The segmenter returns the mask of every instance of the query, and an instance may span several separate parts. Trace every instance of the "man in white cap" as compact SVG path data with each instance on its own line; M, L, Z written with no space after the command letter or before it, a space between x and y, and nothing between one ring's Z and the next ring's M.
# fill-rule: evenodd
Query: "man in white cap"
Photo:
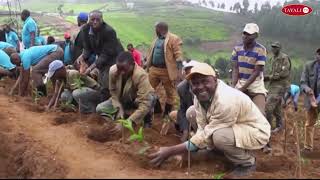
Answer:
M187 109L194 104L193 103L194 96L191 90L191 85L186 79L179 83L177 87L177 91L179 96L180 102L179 110L177 111L172 111L169 115L170 119L175 121L175 123L176 129L182 133L181 141L184 142L187 140L188 136L188 131L189 123L187 119ZM192 67L196 66L199 62L195 61L196 60L192 60L186 63L183 63L183 67L184 75L186 76L191 73L190 72ZM193 129L195 130L196 125L193 125Z
M49 69L47 74L47 78L52 80L52 83L55 90L53 95L47 107L47 111L48 110L53 107L55 110L58 101L61 95L65 100L63 101L68 101L71 103L74 99L80 107L80 111L83 113L91 113L95 112L95 109L100 99L99 94L97 90L100 86L97 82L88 76L82 75L78 72L79 71L66 69L66 68L61 60L55 60L49 64ZM61 93L62 88L66 88L62 94Z
M248 152L251 150L260 149L266 145L270 137L270 125L263 115L250 99L250 98L241 92L227 85L221 80L217 79L215 71L208 64L202 63L191 68L191 73L185 78L191 82L192 91L195 95L194 102L194 109L196 113L196 120L198 127L197 132L189 141L175 146L167 147L163 147L156 153L149 155L152 164L156 166L160 166L162 162L171 156L184 153L188 151L196 151L207 148L213 150L222 152L226 158L234 164L235 168L228 176L244 176L248 175L255 170L256 159Z
M232 86L243 92L249 96L252 100L258 107L263 114L265 114L265 100L267 89L266 91L264 83L263 70L265 65L266 59L266 48L262 45L256 42L259 33L259 29L258 24L250 23L245 25L243 32L242 37L243 42L238 45L234 47L231 60L232 60L233 71L232 72Z

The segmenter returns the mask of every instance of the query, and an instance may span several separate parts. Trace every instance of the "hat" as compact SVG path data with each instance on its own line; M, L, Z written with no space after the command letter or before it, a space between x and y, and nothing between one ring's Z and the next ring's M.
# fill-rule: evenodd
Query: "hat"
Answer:
M82 21L88 21L88 13L84 12L80 12L78 16L78 19Z
M281 46L280 42L277 41L273 43L272 42L271 47L276 47L281 48Z
M64 35L65 40L66 39L70 39L71 37L70 33L69 32L65 32Z
M192 60L188 62L184 62L183 65L183 69L190 68L188 67L193 67L199 63L198 61Z
M249 23L245 25L243 32L246 32L250 34L259 33L259 28L257 24L253 23Z
M207 76L212 76L216 77L216 73L211 66L205 63L198 63L193 67L192 68L190 74L187 76L186 77L187 80L191 80L192 76L195 74L199 74Z
M62 61L60 60L56 60L54 61L49 64L49 69L47 74L47 78L51 78L57 70L63 67L64 65Z

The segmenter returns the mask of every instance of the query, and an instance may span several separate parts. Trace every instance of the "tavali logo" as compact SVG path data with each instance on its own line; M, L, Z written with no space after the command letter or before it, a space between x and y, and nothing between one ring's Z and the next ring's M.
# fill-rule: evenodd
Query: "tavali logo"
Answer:
M314 10L310 7L302 4L289 4L291 5L287 5L282 8L282 12L287 15L294 16L303 16L311 13Z

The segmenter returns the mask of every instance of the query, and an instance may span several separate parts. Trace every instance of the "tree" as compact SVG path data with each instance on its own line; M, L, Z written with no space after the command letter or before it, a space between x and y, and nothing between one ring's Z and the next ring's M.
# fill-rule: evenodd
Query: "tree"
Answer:
M243 0L243 4L242 2L244 9L243 7L243 12L246 13L248 12L249 2L249 0Z
M233 11L233 7L231 5L229 10L232 11Z
M213 9L215 7L215 3L213 1L209 1L209 3Z
M204 4L204 6L207 6L207 4L206 0L203 0L202 4Z
M241 12L241 5L238 1L237 3L235 3L233 7L233 11L237 11L235 12L239 13Z
M254 13L257 14L258 12L258 3L256 2L254 6Z
M268 12L271 10L271 6L269 1L266 1L261 7L261 12L265 12L263 13Z
M222 3L220 6L221 9L225 9L225 3Z
M217 8L220 8L220 4L219 2Z

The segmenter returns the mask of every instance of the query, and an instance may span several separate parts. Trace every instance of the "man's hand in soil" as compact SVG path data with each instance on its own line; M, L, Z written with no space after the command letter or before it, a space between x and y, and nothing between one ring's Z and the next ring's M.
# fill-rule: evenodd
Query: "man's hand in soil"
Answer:
M162 163L170 157L175 155L182 154L188 152L186 147L185 143L182 143L177 145L169 147L161 147L158 152L151 154L147 157L151 159L150 164L155 167L159 167Z
M171 151L172 153L171 149L173 148L167 147L161 147L158 152L154 153L150 155L149 156L150 159L152 159L150 162L153 166L158 167L166 160L171 156L172 156Z

